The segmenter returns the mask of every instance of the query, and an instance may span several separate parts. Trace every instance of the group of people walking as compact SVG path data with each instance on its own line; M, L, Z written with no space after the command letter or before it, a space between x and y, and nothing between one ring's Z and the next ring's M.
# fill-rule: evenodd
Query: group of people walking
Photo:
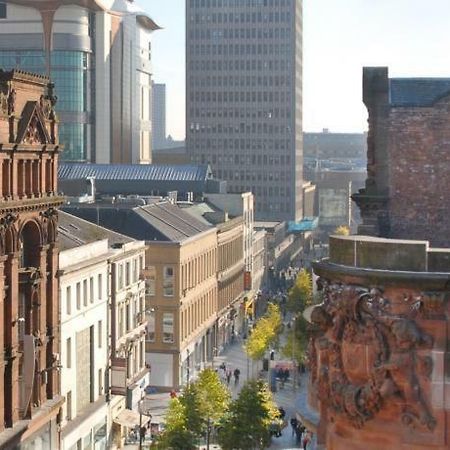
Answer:
M296 444L300 446L303 450L307 450L312 439L312 433L308 431L304 425L295 417L290 418L290 423L292 430L292 436L296 438Z
M241 369L235 368L233 372L232 372L230 368L227 368L225 362L221 362L223 363L219 366L219 375L221 380L229 386L230 385L232 374L234 377L234 384L237 385L239 384L240 370Z

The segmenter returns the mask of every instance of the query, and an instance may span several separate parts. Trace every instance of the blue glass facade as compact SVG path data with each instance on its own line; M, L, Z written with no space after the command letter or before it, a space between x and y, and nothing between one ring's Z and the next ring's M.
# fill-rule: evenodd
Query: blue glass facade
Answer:
M55 92L58 97L56 109L60 117L60 142L66 146L61 158L66 161L87 161L88 136L89 128L87 121L89 114L88 80L89 72L89 54L81 51L53 51L51 58L51 77L55 85ZM44 74L46 69L44 51L33 51L15 50L2 51L0 53L0 67L6 70L16 68L27 71Z

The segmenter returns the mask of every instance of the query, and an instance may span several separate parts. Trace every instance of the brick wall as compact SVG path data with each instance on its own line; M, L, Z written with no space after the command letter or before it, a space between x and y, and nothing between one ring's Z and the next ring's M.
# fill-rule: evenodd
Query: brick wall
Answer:
M391 108L389 118L388 156L389 160L389 197L390 237L429 240L433 247L450 247L450 96L446 96L432 107L411 107Z

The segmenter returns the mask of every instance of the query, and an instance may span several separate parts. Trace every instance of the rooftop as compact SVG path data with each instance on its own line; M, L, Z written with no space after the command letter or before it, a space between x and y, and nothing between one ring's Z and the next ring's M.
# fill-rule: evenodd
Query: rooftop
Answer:
M59 249L62 251L78 247L107 238L110 246L119 243L125 243L134 241L129 237L107 229L63 211L59 211L58 236Z
M443 97L450 94L450 78L393 78L389 80L389 87L390 105L403 107L407 106L414 107L424 107L432 105Z
M180 208L167 201L160 201L149 205L137 206L122 204L65 205L65 210L92 222L98 222L106 227L133 237L135 239L149 241L181 242L187 239L212 228L211 226L203 223Z
M137 181L203 181L211 177L211 172L209 166L205 165L169 165L137 164L97 164L75 163L60 163L58 169L58 178L64 180L74 180L85 179L92 177L98 180Z

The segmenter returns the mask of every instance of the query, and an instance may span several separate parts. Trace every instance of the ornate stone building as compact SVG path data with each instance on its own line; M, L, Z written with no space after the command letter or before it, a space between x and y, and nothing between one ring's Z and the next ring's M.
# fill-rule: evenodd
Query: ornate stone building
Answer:
M0 72L0 293L0 322L2 331L0 337L0 449L57 448L58 412L63 400L59 394L59 317L57 277L58 249L56 245L57 209L62 203L62 198L57 196L57 166L60 147L58 141L57 123L54 111L56 99L53 95L53 87L47 78L18 71Z
M317 428L318 442L328 450L396 450L401 448L411 450L442 450L450 448L448 433L450 426L450 377L449 328L450 256L448 227L449 183L448 137L448 101L450 90L450 80L410 79L388 80L386 68L367 68L364 72L364 100L369 109L368 176L365 189L355 196L363 218L360 233L378 236L335 236L330 238L330 258L314 264L323 303L310 308L305 315L311 322L313 331L309 347L310 385L310 404L321 413ZM441 212L447 207L447 216Z

